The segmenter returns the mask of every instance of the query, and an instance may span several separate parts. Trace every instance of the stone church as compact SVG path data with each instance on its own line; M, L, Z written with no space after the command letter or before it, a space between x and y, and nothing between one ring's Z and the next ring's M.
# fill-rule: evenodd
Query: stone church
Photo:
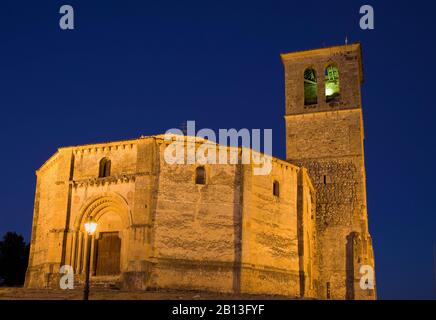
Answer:
M83 282L88 248L84 222L91 217L98 222L97 231L92 237L89 249L91 282L113 284L127 290L181 289L243 294L267 294L301 298L332 299L376 299L376 288L362 286L362 267L374 268L374 258L367 217L364 153L364 132L361 99L361 85L363 81L362 60L360 43L282 54L285 78L286 160L273 158L271 173L267 175L253 175L254 164L167 164L163 155L169 142L161 135L121 141L59 148L36 172L37 177L30 258L25 287L30 288L59 288L60 266L71 265L77 283ZM192 138L184 136L182 144Z

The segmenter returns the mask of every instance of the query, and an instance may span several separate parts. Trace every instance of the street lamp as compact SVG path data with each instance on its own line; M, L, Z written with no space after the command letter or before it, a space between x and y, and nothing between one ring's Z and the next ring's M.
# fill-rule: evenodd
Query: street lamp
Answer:
M84 226L87 233L87 249L86 268L85 270L86 274L84 292L84 300L88 300L89 296L89 277L90 271L91 249L91 241L92 237L96 230L97 226L97 222L91 217L90 216L84 225Z

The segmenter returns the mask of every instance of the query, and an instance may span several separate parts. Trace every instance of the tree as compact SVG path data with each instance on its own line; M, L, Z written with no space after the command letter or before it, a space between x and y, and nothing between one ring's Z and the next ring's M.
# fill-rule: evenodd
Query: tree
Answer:
M14 232L7 232L4 236L2 241L0 241L0 278L4 279L4 284L8 286L15 286L24 284L25 275L28 263L29 251L29 245L25 243L23 236L19 235Z

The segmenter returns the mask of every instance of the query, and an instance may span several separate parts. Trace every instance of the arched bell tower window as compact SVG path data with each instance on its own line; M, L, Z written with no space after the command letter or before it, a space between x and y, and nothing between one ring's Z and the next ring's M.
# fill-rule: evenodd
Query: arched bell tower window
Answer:
M317 104L317 81L315 69L309 68L304 71L304 103L306 106L309 105Z
M329 102L333 101L338 98L340 94L339 79L339 72L338 67L334 64L330 64L325 70L325 92L326 102Z
M195 177L195 183L201 185L207 184L206 183L206 175L205 168L202 166L196 168Z
M111 160L108 159L108 158L104 158L100 160L99 171L99 178L109 177L110 176L111 164Z
M273 194L275 197L279 197L280 195L280 185L278 181L274 181L273 184Z

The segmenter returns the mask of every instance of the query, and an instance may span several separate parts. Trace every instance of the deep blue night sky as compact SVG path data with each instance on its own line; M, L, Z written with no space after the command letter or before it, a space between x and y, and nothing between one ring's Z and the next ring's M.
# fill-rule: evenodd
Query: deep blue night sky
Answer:
M134 138L163 132L188 120L196 120L198 128L273 128L273 154L282 158L285 154L284 105L284 76L279 53L342 44L347 35L350 43L360 41L363 47L365 81L363 88L369 221L376 255L376 270L379 299L432 299L436 298L432 259L432 246L436 238L436 210L433 205L436 177L434 132L436 83L434 79L436 50L434 20L436 6L433 1L194 1L48 1L2 1L0 7L0 93L2 152L0 159L3 180L0 184L0 235L9 230L16 231L30 238L36 169L61 146ZM58 27L61 4L74 5L76 30L64 32ZM373 4L375 12L375 31L364 31L359 28L359 7L365 4Z

